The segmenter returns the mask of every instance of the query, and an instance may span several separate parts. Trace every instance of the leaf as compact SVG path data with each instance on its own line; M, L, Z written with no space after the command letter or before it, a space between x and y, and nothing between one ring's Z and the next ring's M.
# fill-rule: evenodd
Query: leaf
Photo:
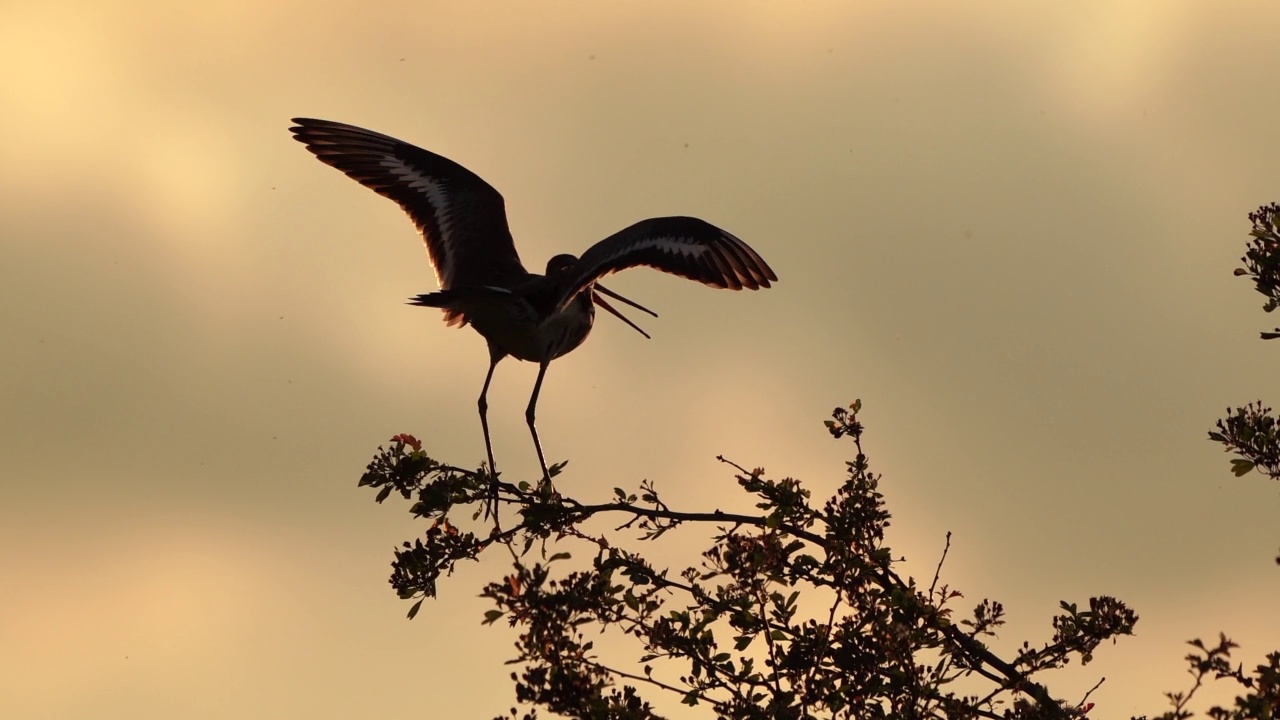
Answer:
M684 697L681 702L686 705L695 706L698 704L699 698L697 692L691 689Z
M419 600L412 605L407 614L407 619L411 620L415 618L425 598Z
M376 502L381 503L388 497L393 489L393 486L387 485L381 489L376 497Z
M1252 471L1255 467L1255 463L1251 461L1237 458L1238 459L1231 459L1232 471L1236 477L1241 477Z
M562 552L551 555L547 562L549 563L557 561L557 560L570 559L571 555L567 552Z
M742 635L735 638L735 650L740 651L745 650L752 642L755 636L749 635Z
M775 629L770 632L770 638L775 641L781 641L786 640L786 633L779 629Z
M483 625L488 625L492 624L502 617L504 613L499 610L490 610L485 613L484 618Z

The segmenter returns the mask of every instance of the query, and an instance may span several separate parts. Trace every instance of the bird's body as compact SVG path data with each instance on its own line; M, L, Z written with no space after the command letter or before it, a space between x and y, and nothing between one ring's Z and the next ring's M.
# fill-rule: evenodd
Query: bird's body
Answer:
M456 288L417 296L409 302L417 306L439 307L458 314L489 342L492 351L530 362L549 362L575 349L586 339L594 322L595 308L588 290L581 291L562 309L557 310L558 290L555 276L531 274L510 288L490 286Z
M657 315L598 284L600 277L631 267L647 266L724 289L765 289L778 278L760 256L738 238L700 219L685 217L650 218L637 223L593 245L580 257L557 255L548 262L546 275L531 274L521 264L508 228L502 196L479 177L451 160L379 133L336 122L299 118L291 131L319 159L397 203L410 215L423 238L441 290L412 297L410 304L442 309L448 325L470 324L488 343L490 363L478 403L491 473L495 470L487 422L487 391L498 361L508 356L539 364L539 372L526 414L545 478L549 476L534 420L537 400L548 363L580 346L591 331L597 303L647 337L645 332L613 308L601 294Z

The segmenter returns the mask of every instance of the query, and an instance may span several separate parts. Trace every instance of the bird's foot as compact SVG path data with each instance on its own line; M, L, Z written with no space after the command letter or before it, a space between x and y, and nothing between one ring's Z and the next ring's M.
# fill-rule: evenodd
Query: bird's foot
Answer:
M494 523L495 532L501 532L499 517L500 491L500 482L498 473L490 466L481 465L481 468L489 478L490 482L490 486L488 496L485 501L485 519L493 518Z
M561 495L554 487L552 478L559 475L567 464L568 460L557 463L553 463L549 468L544 465L543 470L543 476L537 487L537 493L540 499L549 502L561 503Z

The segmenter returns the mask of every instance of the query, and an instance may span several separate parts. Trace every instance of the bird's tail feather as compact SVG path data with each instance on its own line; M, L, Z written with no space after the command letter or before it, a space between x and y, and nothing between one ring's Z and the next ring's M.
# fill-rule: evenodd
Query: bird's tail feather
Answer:
M456 303L512 295L511 291L505 288L484 286L474 286L470 287L457 287L430 293L420 294L410 298L406 303L415 306L447 308L454 306Z
M468 323L465 306L470 303L474 310L474 303L485 299L511 295L511 291L504 288L480 286L476 287L457 287L413 296L406 303L415 306L441 308L444 312L446 325L462 327Z
M431 293L421 294L411 297L406 303L415 306L445 308L449 306L454 298L454 294L450 291L441 291Z

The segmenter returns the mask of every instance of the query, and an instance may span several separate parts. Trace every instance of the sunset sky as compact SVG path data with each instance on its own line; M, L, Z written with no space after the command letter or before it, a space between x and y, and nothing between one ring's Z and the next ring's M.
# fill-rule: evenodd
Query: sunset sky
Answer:
M1234 277L1255 206L1280 199L1277 3L1184 1L614 2L190 3L9 0L0 6L0 647L0 717L17 719L488 718L510 706L511 630L481 625L480 586L508 569L499 556L461 569L412 623L386 582L393 547L422 529L398 505L379 506L355 483L377 447L395 433L414 433L441 460L474 468L485 454L475 403L487 365L483 339L403 300L437 288L415 230L396 206L318 162L286 130L295 115L338 120L384 132L458 160L502 191L518 249L531 270L649 215L699 215L754 246L781 278L762 293L717 291L648 270L627 271L608 284L662 316L634 315L652 341L603 313L585 346L550 366L537 418L548 461L571 461L557 487L587 502L650 478L675 508L749 508L718 456L803 480L820 498L837 488L853 446L831 440L821 425L833 407L862 398L868 450L894 517L890 540L907 573L929 579L949 530L954 538L943 577L965 593L964 609L989 596L1010 609L996 652L1048 639L1057 602L1113 594L1138 610L1137 636L1101 648L1094 663L1046 678L1054 692L1076 700L1103 675L1095 718L1163 712L1162 691L1185 689L1185 640L1228 633L1247 667L1280 646L1280 488L1255 474L1238 480L1206 433L1228 405L1280 400L1280 346L1257 338L1277 325L1247 281ZM508 480L536 479L539 466L522 417L537 366L505 360L488 395L497 464ZM663 557L693 560L700 547L667 544Z

